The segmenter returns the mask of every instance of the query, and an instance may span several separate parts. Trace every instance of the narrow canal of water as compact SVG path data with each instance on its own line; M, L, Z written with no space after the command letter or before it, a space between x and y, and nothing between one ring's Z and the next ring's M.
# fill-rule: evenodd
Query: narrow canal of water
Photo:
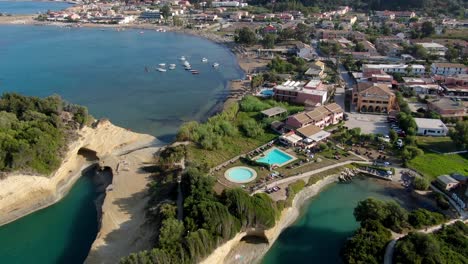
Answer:
M369 197L387 200L393 198L387 188L377 183L376 181L365 178L357 178L350 183L344 184L334 184L328 187L315 197L310 200L302 209L302 214L294 224L282 232L278 239L261 262L265 264L296 263L342 263L340 259L339 253L342 246L346 240L360 225L354 220L353 211L358 202Z

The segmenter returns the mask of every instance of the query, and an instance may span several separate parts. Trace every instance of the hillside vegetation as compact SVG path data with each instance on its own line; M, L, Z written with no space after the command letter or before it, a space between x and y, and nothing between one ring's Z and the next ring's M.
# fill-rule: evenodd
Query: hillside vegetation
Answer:
M12 93L5 93L0 98L0 172L4 173L7 172L17 171L47 174L58 168L61 162L61 154L66 150L66 144L73 136L78 128L84 125L89 119L88 113L86 107L68 104L58 96L51 96L46 98L30 97L20 95Z
M284 6L290 9L294 7L298 7L298 3L306 7L317 7L322 10L329 10L336 9L340 6L351 6L353 9L365 11L372 10L400 10L404 11L413 10L421 10L431 15L445 14L462 15L465 7L466 9L467 2L463 0L446 0L442 1L438 0L305 0L295 1L281 0L276 2L272 8L277 9L282 6ZM270 0L253 0L248 3L261 5L269 7Z

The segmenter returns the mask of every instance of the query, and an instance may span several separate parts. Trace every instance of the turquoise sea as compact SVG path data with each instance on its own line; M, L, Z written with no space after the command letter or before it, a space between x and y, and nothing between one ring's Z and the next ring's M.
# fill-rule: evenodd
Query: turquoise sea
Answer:
M87 106L91 114L98 118L107 117L115 124L140 132L152 134L164 141L171 141L181 123L191 120L203 120L226 95L228 80L242 78L243 74L236 62L234 55L225 48L201 38L175 33L162 33L153 31L127 30L118 32L114 29L68 28L37 26L0 26L0 91L14 91L28 95L46 96L57 93L71 102ZM193 75L184 70L179 59L184 55L194 68L200 71L200 75ZM159 63L177 64L177 68L163 73L155 71ZM217 70L211 66L213 62L218 62L220 66ZM209 59L208 63L200 62L203 57Z
M40 1L4 1L0 0L0 13L17 15L20 14L31 14L44 13L49 10L54 11L62 10L67 8L71 6L72 4L64 2Z
M76 29L38 26L0 26L0 94L7 91L38 96L47 96L55 93L74 103L85 105L95 117L106 117L116 124L137 131L152 134L165 141L171 140L182 122L190 120L203 120L225 96L228 80L242 78L243 74L237 64L234 55L221 46L197 37L173 33L160 33L153 31L128 30L122 31L81 28ZM0 263L33 263L38 264L61 263L83 263L97 232L97 217L94 202L97 196L91 177L81 177L63 200L52 206L0 227ZM201 74L193 75L183 69L179 60L184 55ZM159 63L177 63L177 70L162 73L154 70ZM218 70L210 66L215 61L221 64ZM211 61L205 64L200 61L203 56Z
M302 208L302 214L293 225L284 230L263 259L262 264L305 263L342 263L339 254L341 247L348 237L360 226L355 220L353 215L353 211L359 201L372 197L380 199L389 199L391 198L384 187L371 180L357 178L350 183L344 184L334 184L328 187L313 198Z

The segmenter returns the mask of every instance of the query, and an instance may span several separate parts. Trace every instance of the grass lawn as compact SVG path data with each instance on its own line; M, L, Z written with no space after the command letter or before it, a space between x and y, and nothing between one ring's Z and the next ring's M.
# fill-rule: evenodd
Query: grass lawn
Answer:
M417 157L409 162L409 167L419 172L429 179L432 180L441 175L445 174L449 174L457 172L465 175L468 174L468 154L463 154L445 155L430 153L425 154Z
M435 152L433 151L444 153L450 152L454 152L458 150L457 147L450 137L432 137L418 136L417 139L417 143L419 147L425 149L423 150L428 151Z
M189 160L199 164L206 163L211 168L216 166L230 159L239 155L244 154L262 145L267 143L277 137L278 135L270 133L266 133L259 138L254 139L240 136L238 137L231 137L227 140L223 140L223 148L218 150L212 150L212 151L201 148L192 143L188 147L187 155Z

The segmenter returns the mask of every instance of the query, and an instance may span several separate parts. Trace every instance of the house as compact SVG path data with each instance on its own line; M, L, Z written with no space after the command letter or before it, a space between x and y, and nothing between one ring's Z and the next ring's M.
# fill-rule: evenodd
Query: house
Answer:
M429 100L427 105L428 109L429 110L437 112L440 116L444 117L448 117L463 118L463 117L468 115L467 110L467 109L462 102L447 98L439 98L441 99Z
M379 55L375 46L370 42L366 40L359 42L364 48L364 52L368 52L371 56L378 55Z
M268 25L261 29L263 33L263 34L267 35L265 34L276 34L278 31L278 29L274 26L271 24Z
M415 121L417 126L417 133L418 135L431 136L446 136L448 132L448 129L443 122L439 119L418 118L414 118Z
M437 178L437 182L444 190L449 191L455 188L459 185L459 181L455 180L455 179L448 175L442 175L438 177Z
M430 43L424 42L422 43L415 43L415 45L419 45L426 49L430 55L435 55L442 57L446 55L445 54L448 49L444 46L440 44L436 43Z
M433 63L431 66L431 73L434 74L447 76L450 75L467 74L467 68L466 66L462 64L450 63Z
M327 90L318 89L314 89L309 87L305 87L304 84L298 81L288 81L280 85L278 85L273 88L274 92L274 99L281 101L291 102L292 103L303 104L307 101L312 101L318 104L324 104L326 100L328 95ZM322 86L318 87L321 88Z
M287 112L287 110L281 107L273 107L260 112L264 115L264 116L269 118L273 117L278 116Z
M464 96L468 96L468 74L460 74L462 75L446 76L439 76L441 75L434 76L434 79L438 82L440 82L443 87L448 94L451 95Z
M279 139L280 143L281 143L287 146L295 146L299 144L303 139L302 137L294 133L296 132L293 131L291 131L287 133L280 136Z
M359 83L353 88L352 101L356 106L356 110L360 112L368 112L387 113L395 108L397 104L395 94L390 90L386 84Z
M141 13L139 17L140 19L151 20L160 20L164 19L164 18L160 12L159 10L152 10L150 11L145 11Z
M338 124L343 118L344 113L342 108L336 103L326 105L317 107L312 110L299 113L288 117L286 124L288 126L296 129L307 126L312 125L322 128L334 124Z
M332 134L328 132L321 129L321 128L314 125L307 125L309 126L302 127L296 130L297 134L302 135L300 136L304 137L303 142L307 147L308 148L315 146L321 141L326 139Z
M420 75L425 73L425 69L424 65L414 64L415 65L397 64L365 64L362 66L363 72L364 72L368 70L382 70L387 73L399 73L403 74L407 73L416 74Z
M236 8L244 7L248 5L247 3L243 3L236 1L213 1L211 5L216 8L217 7L231 7Z
M318 55L315 49L315 48L312 47L306 44L303 44L299 46L298 45L296 55L301 58L307 61L310 61L315 59L319 56Z
M280 13L282 14L278 14L275 16L284 22L292 21L294 20L294 16L292 14L286 13Z
M307 71L306 70L305 75L313 79L320 79L324 77L325 77L325 65L323 62L319 61L316 61L312 64L311 64Z
M403 47L395 43L387 43L384 45L379 45L379 53L380 51L383 55L391 57L398 57L403 51L404 50Z

